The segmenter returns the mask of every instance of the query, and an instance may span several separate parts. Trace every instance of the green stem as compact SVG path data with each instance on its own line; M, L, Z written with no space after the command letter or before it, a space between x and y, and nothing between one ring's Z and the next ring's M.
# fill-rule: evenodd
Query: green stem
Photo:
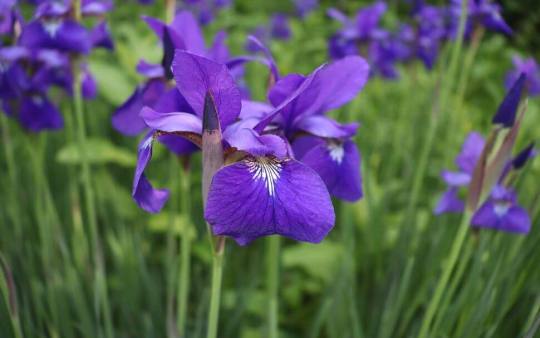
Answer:
M99 238L95 200L87 151L87 141L85 121L83 112L82 89L82 83L79 60L75 59L73 63L73 96L76 122L77 126L77 142L80 153L82 166L82 178L86 209L94 259L94 272L95 276L94 285L95 306L96 314L98 319L102 317L105 322L106 337L113 337L113 331L107 292L106 278L104 270L104 265Z
M224 238L218 238L217 250L214 252L212 264L212 277L211 286L210 303L208 320L207 327L207 338L217 338L219 317L219 313L221 294L221 289L223 269L224 245Z
M170 23L173 21L175 13L176 4L176 0L165 0L165 21L166 23Z
M460 57L463 43L465 26L467 16L468 0L463 0L462 5L457 38L453 47L449 66L444 79L439 99L435 99L433 110L430 119L426 138L424 141L413 182L412 188L406 215L410 218L416 207L417 202L424 183L424 178L429 158L434 142L433 142L437 133L437 129L441 111L447 109L448 100L452 90L453 82L457 69L458 62Z
M9 123L8 119L4 113L0 111L0 119L2 135L2 141L5 151L8 174L10 181L10 186L11 192L9 196L14 200L9 209L11 219L13 223L13 227L15 230L17 241L19 244L22 239L22 231L23 229L21 219L21 215L19 201L19 182L15 163L14 148L9 129Z
M180 267L177 300L178 304L177 313L177 321L179 336L184 338L186 335L186 329L187 307L189 297L191 262L191 224L187 223L181 236L180 255ZM191 180L189 168L186 166L183 171L182 179L180 187L181 189L181 211L185 222L190 222L190 211L191 207L190 202L190 192Z
M268 338L279 338L279 304L278 299L280 259L280 236L271 236L267 238L267 268L268 266L267 279L268 305Z
M456 264L467 234L472 214L470 211L465 211L462 217L462 220L456 236L452 245L450 253L446 262L441 276L438 282L434 293L429 304L420 329L419 338L424 338L428 336L429 330L436 311L447 286L453 270Z

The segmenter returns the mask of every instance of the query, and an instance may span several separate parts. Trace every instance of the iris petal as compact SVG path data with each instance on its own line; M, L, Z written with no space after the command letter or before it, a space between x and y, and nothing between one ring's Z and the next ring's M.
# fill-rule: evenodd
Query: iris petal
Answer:
M229 236L235 239L242 246L261 236L277 234L301 241L316 243L321 241L333 227L335 216L329 195L324 183L313 170L297 161L293 160L278 161L267 158L261 159L250 158L222 168L215 174L210 187L205 214L205 218L211 225L215 235Z

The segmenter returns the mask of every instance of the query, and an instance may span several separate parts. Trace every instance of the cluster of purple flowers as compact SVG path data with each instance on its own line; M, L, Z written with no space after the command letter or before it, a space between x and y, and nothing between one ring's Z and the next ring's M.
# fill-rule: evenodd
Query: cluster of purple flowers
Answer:
M63 120L58 108L50 98L50 90L53 86L61 89L71 95L73 88L73 78L72 59L78 55L88 55L92 49L100 47L110 49L114 48L103 16L112 8L112 2L95 0L82 0L80 9L82 16L91 16L99 18L91 30L75 19L72 1L39 1L32 19L26 22L14 0L1 3L3 18L0 30L2 44L0 48L0 97L2 108L7 115L17 118L26 129L36 132L46 129L57 129L63 127ZM82 78L82 89L84 98L93 98L96 94L96 84L85 63L80 63Z
M252 36L256 37L257 40L267 45L271 39L280 40L289 40L292 34L290 26L289 19L286 14L280 13L276 13L271 16L270 21L267 25L261 25L256 27L252 33ZM247 51L252 52L256 52L260 51L259 45L252 40L248 39L245 47Z
M395 31L391 31L382 27L381 20L387 9L387 4L383 1L379 1L358 11L353 19L348 18L345 14L334 8L328 9L328 15L342 25L341 29L330 38L328 43L329 53L332 58L337 59L349 55L362 55L366 57L371 65L372 73L387 78L398 78L398 73L395 66L399 63L406 63L418 58L430 70L435 63L439 52L440 45L445 41L456 37L461 10L461 0L452 0L448 6L440 6L428 5L421 1L415 1L412 10L412 22L400 23ZM481 26L494 31L506 34L511 34L511 30L500 15L500 8L497 4L484 0L470 0L468 8L465 34L467 38L475 28Z
M509 156L523 115L516 114L522 89L525 87L525 75L523 72L513 84L493 121L495 125L495 130L487 141L477 132L470 133L464 143L460 153L455 160L458 171L443 171L441 175L448 188L439 201L434 211L437 214L452 212L462 213L467 205L459 198L460 188L467 187L469 191L469 201L471 193L477 196L486 195L473 209L474 214L471 220L471 225L476 228L488 228L510 232L523 233L529 232L531 225L531 220L526 209L519 205L515 190L512 186L518 173L525 165L529 159L535 156L534 144L530 144L514 157ZM481 188L480 181L486 181L486 177L491 177L492 184L486 184ZM487 163L489 157L495 158L491 164ZM505 129L509 129L504 136L500 131ZM501 146L497 144L499 136L501 140Z
M154 19L145 19L161 39L165 48L161 65L151 65L145 62L139 63L139 70L150 78L114 115L113 122L117 129L133 134L149 130L140 143L132 193L139 206L149 212L160 212L170 193L165 189L154 189L143 172L151 159L153 139L157 139L179 154L189 154L201 146L204 115L213 112L218 118L211 124L222 136L222 145L225 155L225 164L213 177L206 203L205 216L215 235L232 237L241 245L262 236L278 234L302 241L320 242L333 226L335 217L330 195L350 201L361 199L360 154L352 139L357 129L357 123L341 124L326 116L327 111L338 108L354 98L366 83L369 72L368 64L360 56L351 56L330 64L322 65L307 76L295 73L280 77L270 52L256 39L251 39L266 53L265 63L271 71L273 80L268 92L268 103L243 100L235 69L245 62L258 59L247 57L230 58L221 34L217 36L212 47L206 50L196 19L189 12L179 12L173 23L167 25Z

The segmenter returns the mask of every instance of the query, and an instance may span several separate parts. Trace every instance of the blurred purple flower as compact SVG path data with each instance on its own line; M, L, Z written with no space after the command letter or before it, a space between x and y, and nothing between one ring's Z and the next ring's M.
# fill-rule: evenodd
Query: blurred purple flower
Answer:
M318 0L293 0L294 5L298 14L301 18L303 18L318 7Z
M527 79L526 84L529 95L534 96L540 95L540 69L538 65L534 59L530 58L524 59L516 55L512 59L514 68L507 73L505 81L505 88L510 89L511 87L522 73L526 74Z
M503 183L510 170L519 170L527 160L534 156L533 147L531 144L509 162L497 184L493 188L488 198L475 212L471 221L471 226L479 228L489 228L508 232L527 233L530 229L531 223L527 211L518 205L515 191ZM465 203L459 198L459 187L468 187L471 183L474 171L482 153L485 143L483 137L478 133L472 132L467 137L460 153L456 159L456 164L459 172L443 171L441 175L448 188L439 200L434 211L437 215L444 213L460 213L464 211Z
M512 35L512 30L504 20L501 14L501 7L496 3L489 0L468 0L468 11L465 34L468 38L475 26L480 25L492 31L508 35ZM449 8L449 22L450 20L449 35L451 38L455 38L458 31L459 20L461 12L462 0L451 0Z

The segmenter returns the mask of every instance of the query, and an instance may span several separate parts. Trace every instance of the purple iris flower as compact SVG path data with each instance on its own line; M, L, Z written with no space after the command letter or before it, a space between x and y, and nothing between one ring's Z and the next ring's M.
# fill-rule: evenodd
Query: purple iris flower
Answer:
M181 6L182 9L190 11L195 14L199 23L204 26L210 24L214 19L217 13L222 10L230 6L232 1L228 0L185 0Z
M206 109L214 109L219 119L219 127L223 133L225 148L238 155L240 159L221 168L214 176L211 183L205 211L205 218L211 226L215 235L233 237L239 244L244 245L261 236L277 234L301 241L320 242L332 228L335 218L330 198L324 183L314 170L292 158L286 140L275 134L259 132L250 127L253 121L237 121L241 114L241 94L226 66L201 56L178 50L175 56L173 68L177 87L196 114L177 112L163 114L150 109L143 109L141 114L148 125L159 132L180 133L187 135L200 135L202 131L202 115ZM147 211L158 212L167 198L167 191L153 189L144 175L144 169L151 155L151 134L141 143L133 190L133 195L138 204ZM271 114L278 113L294 100L306 85L287 97ZM231 127L234 132L227 132Z
M466 24L465 35L469 37L475 25L481 25L492 31L508 35L512 35L512 30L504 20L501 14L501 10L500 5L489 0L470 0L468 3L468 15ZM459 20L462 0L451 0L449 9L450 31L449 33L450 37L455 38L458 30Z
M30 131L35 132L58 129L63 127L63 119L58 109L48 97L47 92L52 83L51 73L57 65L58 59L48 56L44 56L39 53L35 53L23 47L2 47L0 51L0 97L3 109L7 115L18 119L23 127ZM32 68L38 69L34 72L28 72Z
M493 189L488 199L474 214L471 223L472 227L483 228L488 228L511 232L526 233L530 230L531 222L526 210L520 206L518 204L515 192L512 188L503 185L503 179L510 171L506 170L496 186ZM445 171L441 174L444 181L448 184L448 188L439 201L435 209L435 214L449 213L461 213L465 208L464 203L459 196L459 188L469 186L472 178L473 172L484 148L485 142L483 138L479 133L473 132L467 137L460 153L456 159L456 164L459 170L457 172ZM532 147L528 147L524 153L517 156L512 162L519 161L520 166L512 166L515 170L519 169L525 161L533 156ZM511 169L511 165L507 168Z
M536 61L532 58L523 59L516 55L512 58L514 69L508 72L506 76L505 83L505 87L509 90L515 81L516 81L520 74L525 73L527 77L527 81L526 83L529 95L534 96L540 95L540 69Z
M284 100L300 90L296 98L290 103L278 110L279 114L264 118L270 130L276 130L292 144L295 157L315 170L321 176L331 194L339 198L351 201L359 199L362 195L360 171L360 156L357 148L352 139L358 127L357 123L341 124L324 115L329 111L340 107L354 98L363 87L367 80L369 72L369 67L362 57L350 56L319 68L310 75L290 74L280 79L270 90L268 94L270 105L259 103L248 106L241 113L246 118L254 118L283 105Z
M123 134L132 136L140 134L149 127L139 114L143 107L148 107L156 110L161 113L167 113L177 111L193 114L194 112L185 99L170 82L173 76L171 67L175 49L184 50L207 57L218 62L226 62L231 58L225 43L226 35L222 32L217 34L212 45L207 49L201 29L195 17L189 11L179 11L171 24L166 24L156 19L149 17L144 17L145 21L156 34L163 44L163 56L161 64L151 64L141 59L137 67L138 72L148 78L145 83L137 87L134 92L115 112L112 117L112 123L114 128ZM165 135L158 138L160 142L166 145L169 149L177 154L190 154L198 149L193 144L180 137L172 135Z
M298 14L301 18L303 18L318 7L319 3L318 4L318 0L293 0L294 5Z
M284 40L288 40L291 35L291 31L288 20L287 16L283 14L278 13L273 15L272 15L270 23L270 29L272 37L276 39Z

